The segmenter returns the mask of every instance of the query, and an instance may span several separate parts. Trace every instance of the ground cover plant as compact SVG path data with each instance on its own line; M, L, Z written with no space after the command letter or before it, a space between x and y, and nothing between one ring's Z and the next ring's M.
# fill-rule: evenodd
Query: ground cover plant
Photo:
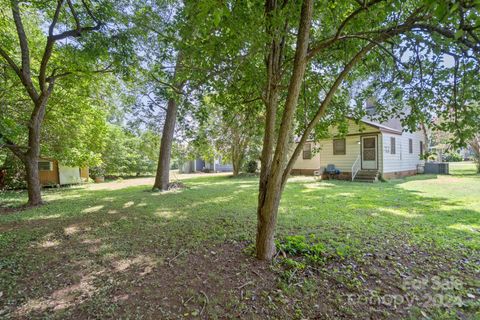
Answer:
M473 319L479 316L480 212L480 180L472 165L459 164L452 168L450 176L425 175L375 184L366 184L336 181L319 182L310 177L295 177L288 183L280 209L276 258L270 263L261 262L252 257L258 178L201 175L184 181L186 187L164 193L152 192L145 178L137 186L129 180L109 184L103 189L93 186L44 190L45 206L20 211L14 208L25 202L25 192L6 192L1 194L0 237L0 314L2 318L187 318L326 318L388 319L392 318Z

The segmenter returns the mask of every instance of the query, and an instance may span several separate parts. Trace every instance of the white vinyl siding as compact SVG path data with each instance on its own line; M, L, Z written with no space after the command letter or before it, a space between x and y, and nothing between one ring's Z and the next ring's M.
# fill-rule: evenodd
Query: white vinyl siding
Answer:
M333 139L329 139L321 140L319 144L320 146L320 165L322 171L329 164L334 164L336 168L343 172L350 172L353 164L355 160L360 153L360 146L358 143L360 136L347 136L345 139L345 155L333 155Z
M320 159L321 169L325 168L329 164L333 164L342 172L351 172L352 165L360 154L361 144L359 143L362 136L360 135L353 135L345 137L346 143L346 151L345 155L333 155L333 140L329 139L321 140L319 144L321 149L320 150ZM377 155L379 159L379 167L381 163L381 156L377 151ZM377 134L378 140L380 140L380 134Z
M358 143L362 136L372 135L376 135L378 139L377 144L378 167L379 171L384 173L399 172L411 170L416 170L418 165L425 162L419 159L420 147L420 141L424 141L425 137L423 132L419 131L414 133L404 132L402 134L384 133L380 133L378 129L372 127L365 124L361 126L363 131L359 132L360 127L351 120L349 128L346 138L346 155L333 155L333 140L337 137L333 134L338 131L335 129L330 130L331 137L326 139L321 140L315 144L312 141L312 159L303 160L301 154L294 165L294 169L319 169L323 170L329 164L334 164L337 168L343 172L350 172L354 162L360 154L361 145ZM391 137L395 137L396 150L395 154L391 154L390 147ZM412 139L413 153L410 153L409 143L409 139Z
M314 151L314 149L318 148L318 145L311 142L311 147L312 149L311 154L311 158L309 159L303 159L302 155L299 156L294 164L293 169L306 169L311 170L309 169L318 170L320 167L320 157L319 153ZM298 144L293 144L292 149L292 154L294 149L297 145Z
M345 139L346 150L345 155L333 155L333 139L329 139L321 140L315 144L312 143L312 148L317 149L312 152L312 159L305 159L301 156L298 157L292 169L307 169L324 170L328 164L333 164L342 172L350 172L352 166L358 155L360 155L360 144L357 143L360 141L360 135L348 136ZM294 147L296 147L295 143Z
M419 159L420 151L420 141L424 141L424 136L423 132L419 131L414 133L404 132L400 135L387 133L383 133L383 145L381 150L383 150L383 173L398 172L412 170L416 170L418 164L423 163L423 161ZM395 138L395 142L396 150L395 154L392 154L390 146L391 138ZM410 153L409 143L409 139L412 139L413 153Z
M333 164L342 172L351 172L351 168L354 162L360 154L360 149L361 145L359 143L361 134L373 134L377 133L379 147L381 138L378 129L363 123L357 124L353 121L349 119L349 124L347 136L345 137L345 155L333 155L333 140L341 137L337 137L338 131L336 127L329 130L330 138L323 139L314 144L312 141L312 159L302 159L302 155L299 156L292 169L325 169L328 164ZM379 167L381 162L381 152L378 153L379 161ZM292 150L293 151L296 146L294 143Z

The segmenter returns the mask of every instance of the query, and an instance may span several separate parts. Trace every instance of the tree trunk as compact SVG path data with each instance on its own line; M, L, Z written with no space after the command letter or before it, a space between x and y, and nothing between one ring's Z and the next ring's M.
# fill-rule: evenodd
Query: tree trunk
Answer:
M40 155L40 136L41 124L44 118L46 107L47 99L37 103L35 107L36 112L34 112L29 122L29 133L28 142L29 148L22 160L25 166L28 195L28 205L35 206L42 204L41 187L39 175L38 162Z
M474 162L476 165L477 173L480 173L480 135L476 136L474 136L474 138L470 141L470 145L473 151L474 155Z
M235 177L239 175L240 171L240 169L237 161L235 160L232 161L233 169L233 176Z
M257 209L257 223L256 246L256 255L259 260L270 260L273 258L276 251L275 247L274 236L280 199L281 198L282 190L281 186L277 186L267 183L265 188L260 191L259 201Z
M39 176L38 161L38 157L34 156L29 156L27 155L24 160L24 163L26 171L26 177L28 196L28 206L35 206L39 205L43 203L41 195L41 186Z
M287 159L294 115L298 100L302 81L304 76L307 63L307 55L311 20L313 9L313 0L303 0L300 22L298 31L294 63L292 75L289 81L289 86L276 146L272 161L270 155L273 142L271 137L274 132L274 127L268 124L274 119L273 114L268 112L272 105L267 105L267 109L266 130L265 135L269 135L270 137L264 136L264 149L262 152L262 164L259 191L259 198L257 212L257 221L256 254L258 259L263 260L271 260L275 253L274 235L280 199L285 183L283 178L287 165ZM267 0L267 9L271 6L275 9L275 4ZM269 74L269 78L278 76L278 74ZM276 110L276 102L272 101ZM276 50L273 45L270 50ZM282 65L280 60L278 65ZM265 150L266 146L269 150Z
M159 190L164 191L168 190L169 178L171 151L175 127L176 121L177 109L177 105L176 101L172 98L168 99L168 104L165 122L163 129L162 134L159 157L155 181L153 188Z
M163 128L160 149L158 165L153 189L163 191L168 190L171 153L172 145L176 123L177 109L177 103L174 97L171 97L168 101L165 123ZM173 79L175 80L181 65L182 53L179 51L177 58ZM182 83L178 83L173 85L175 93L173 94L178 94L182 88Z
M244 153L244 149L243 145L240 141L240 139L235 139L234 141L234 145L232 145L232 158L233 172L233 176L238 176L241 170L243 162Z
M28 147L26 152L22 151L20 147L10 141L8 147L12 152L16 156L21 160L25 167L25 179L27 183L28 199L28 206L36 206L43 203L41 195L41 186L39 176L38 162L40 155L40 143L41 125L44 119L46 110L47 102L53 89L53 82L51 82L48 90L39 97L34 103L34 108L28 124Z

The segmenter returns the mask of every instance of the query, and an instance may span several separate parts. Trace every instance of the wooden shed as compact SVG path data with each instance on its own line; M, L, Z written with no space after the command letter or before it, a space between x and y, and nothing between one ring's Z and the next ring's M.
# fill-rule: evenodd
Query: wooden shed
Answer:
M88 181L89 173L88 167L81 168L79 167L73 167L65 166L60 163L55 159L51 159L41 158L38 162L40 182L43 186L62 185L77 184Z

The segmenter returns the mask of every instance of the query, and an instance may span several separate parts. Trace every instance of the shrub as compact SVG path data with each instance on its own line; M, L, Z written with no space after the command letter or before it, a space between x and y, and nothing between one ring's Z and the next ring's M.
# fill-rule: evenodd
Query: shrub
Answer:
M463 158L460 154L456 153L450 153L446 155L445 160L448 162L458 162L463 161Z
M0 188L11 189L22 189L26 188L25 171L23 163L17 158L13 156L7 156L2 169L3 173L3 185L0 185Z
M258 165L256 160L249 160L245 165L245 171L248 173L256 173L257 169L258 169Z
M95 166L97 167L92 167L89 169L89 173L92 178L94 179L97 177L104 177L106 172L105 173L105 168L102 166Z

